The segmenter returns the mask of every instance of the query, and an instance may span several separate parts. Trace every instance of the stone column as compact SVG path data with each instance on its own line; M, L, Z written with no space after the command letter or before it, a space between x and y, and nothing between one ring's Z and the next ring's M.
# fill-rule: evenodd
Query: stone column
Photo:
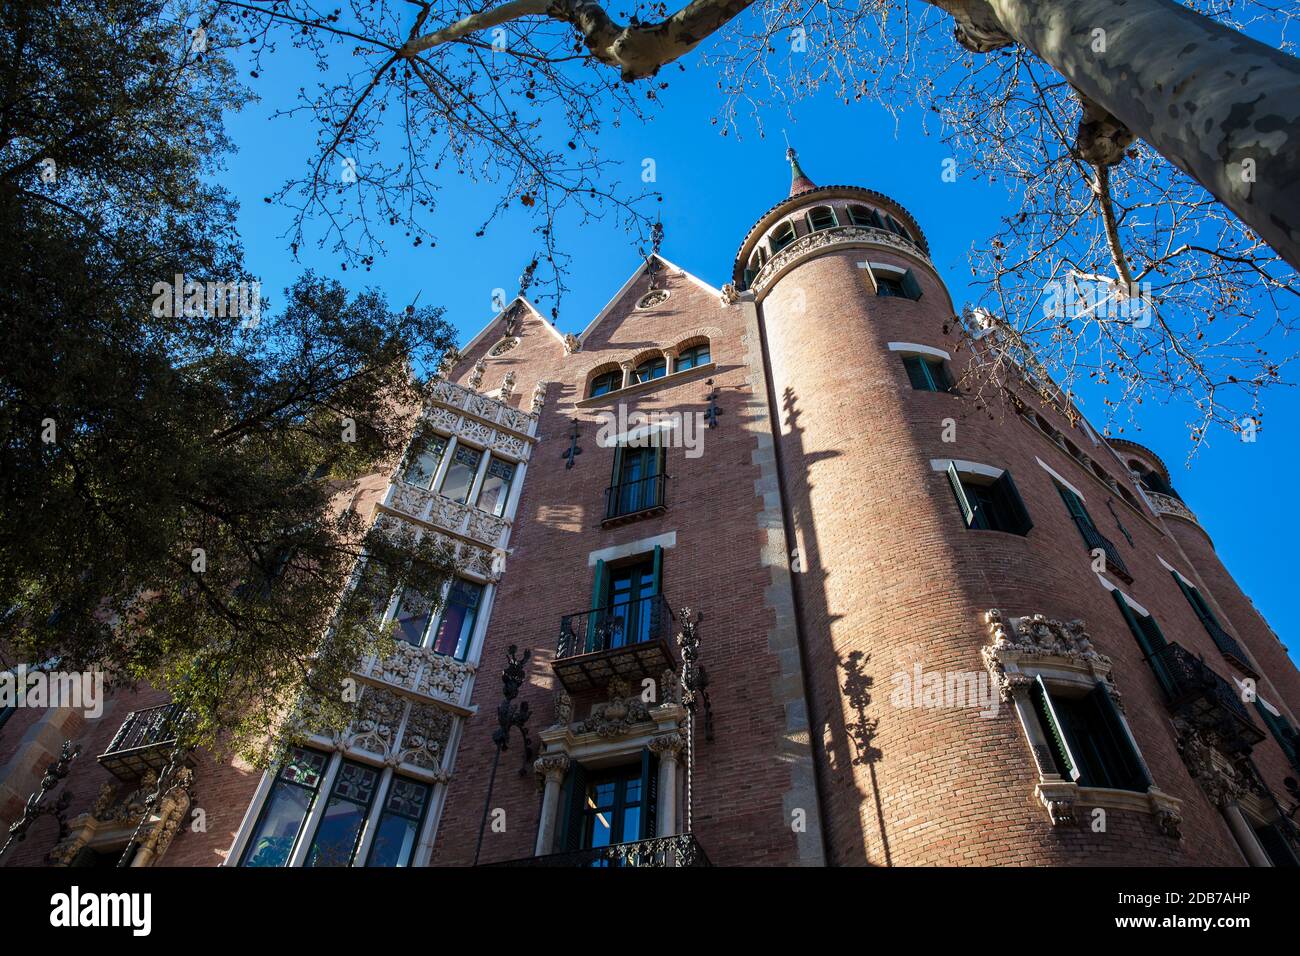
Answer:
M1223 805L1223 813L1237 842L1250 865L1256 867L1269 867L1273 864L1258 842L1253 830L1244 816L1236 800L1226 800Z
M622 371L622 380L620 388L627 388L632 383L632 375L634 368L631 362L624 362L619 364Z
M678 831L678 770L680 755L685 745L684 737L677 733L670 733L652 739L648 746L658 759L658 798L656 836L660 837L676 835Z
M542 755L534 763L534 771L543 778L543 799L534 854L536 856L543 856L553 852L558 819L561 784L571 762L567 755L560 753Z

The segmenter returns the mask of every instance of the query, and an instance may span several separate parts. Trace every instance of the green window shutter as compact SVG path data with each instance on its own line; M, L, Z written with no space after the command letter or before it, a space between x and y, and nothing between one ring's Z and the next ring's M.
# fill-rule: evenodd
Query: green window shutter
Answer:
M1072 518L1083 521L1095 528L1094 524L1082 500L1072 491L1058 484L1057 488Z
M1080 776L1077 762L1072 753L1062 725L1052 705L1051 699L1042 677L1037 675L1033 689L1034 703L1044 730L1052 747L1063 775L1074 781L1078 780Z
M586 644L586 651L590 652L595 649L597 625L602 616L601 612L607 600L606 596L608 573L605 561L598 559L596 563L593 584L593 588L587 625Z
M1155 655L1167 645L1156 622L1150 617L1145 618L1139 623L1138 615L1131 609L1119 591L1114 589L1111 593L1130 630L1162 688L1171 697L1174 686L1162 658Z
M1297 749L1293 732L1284 718L1275 715L1265 706L1260 698L1256 697L1254 704L1264 723L1276 740L1293 767L1300 769L1300 753Z
M643 747L641 754L641 791L640 839L649 839L657 836L657 811L658 795L657 790L658 762L648 747Z
M913 389L920 390L931 390L930 380L926 372L925 364L919 356L909 355L903 358L903 362Z
M1016 528L1005 529L1021 534L1026 534L1032 529L1033 525L1027 509L1009 472L1004 470L1002 474L995 483L1006 504Z
M566 777L564 793L562 824L556 845L557 852L570 852L581 849L583 824L583 805L586 799L586 777L584 768L579 762L573 761Z
M930 367L939 389L945 391L955 391L955 383L949 371L947 364L941 360L936 360Z
M1174 579L1181 591L1183 595L1196 614L1201 623L1205 625L1208 610L1199 599L1200 596L1191 589L1187 585L1177 573L1171 571L1171 575Z
M624 452L624 447L621 442L615 445L611 481L611 485L617 485L621 483Z
M962 484L960 476L955 467L955 463L950 461L947 470L948 477L963 516L963 520L968 528L973 526L976 515L975 509L968 497Z
M662 594L663 548L664 547L656 545L654 549L653 558L653 592L656 596Z
M1138 753L1134 742L1107 689L1103 685L1099 685L1088 695L1098 719L1098 726L1105 735L1108 748L1114 757L1116 780L1112 782L1117 788L1145 792L1150 788L1152 781Z
M914 300L919 300L922 296L922 290L912 270L909 269L902 275L901 282L903 290L908 298Z

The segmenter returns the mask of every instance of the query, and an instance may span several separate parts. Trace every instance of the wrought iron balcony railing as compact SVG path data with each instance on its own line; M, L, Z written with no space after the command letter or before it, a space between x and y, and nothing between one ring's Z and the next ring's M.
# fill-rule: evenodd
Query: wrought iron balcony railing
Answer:
M1266 736L1252 721L1240 694L1232 685L1195 655L1176 643L1171 643L1151 654L1149 661L1168 698L1170 709L1217 736L1230 752L1247 752Z
M98 762L112 774L122 780L136 780L149 770L159 772L167 765L187 716L186 710L180 704L170 703L132 712L125 720L105 752L97 758Z
M1088 520L1082 517L1076 517L1075 521L1086 544L1090 551L1100 548L1105 553L1106 569L1130 584L1133 579L1116 545L1105 536Z
M490 865L510 867L707 867L712 865L702 847L692 834L681 834L673 836L662 837L601 847L521 859Z
M669 475L662 474L613 485L606 489L606 502L605 523L661 510L666 507L666 485Z
M672 651L674 616L666 598L661 594L562 617L556 657L552 663L553 671L571 693L605 685L614 676L632 680L647 676L657 677L675 666Z

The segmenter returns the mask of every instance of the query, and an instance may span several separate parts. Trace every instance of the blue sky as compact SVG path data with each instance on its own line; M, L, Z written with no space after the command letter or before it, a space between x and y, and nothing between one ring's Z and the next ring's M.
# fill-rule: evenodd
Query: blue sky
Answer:
M960 174L953 184L942 181L942 161L950 155L934 134L926 135L918 115L905 115L898 122L877 105L818 98L800 103L793 118L777 110L763 116L766 139L752 122L725 138L711 122L721 102L711 76L690 57L685 72L670 71L663 109L646 126L630 120L601 134L603 157L623 163L618 179L637 182L643 158L655 159L665 227L664 256L716 286L727 281L737 246L759 215L787 193L789 181L781 130L786 129L808 175L818 184L854 184L876 189L899 200L911 211L928 237L935 262L958 305L975 297L968 287L970 246L990 236L1010 202L1003 187ZM275 111L292 105L295 89L315 82L315 69L287 48L265 59L259 80L247 80L261 99L227 121L237 151L220 180L241 203L239 222L249 269L260 276L273 308L283 288L305 267L336 278L351 288L378 285L394 304L440 305L466 340L491 318L492 290L517 291L519 273L535 252L530 220L507 217L478 239L473 235L492 205L491 183L478 187L451 173L434 223L438 247L413 249L395 228L390 250L368 273L340 270L337 256L308 244L295 263L284 238L292 213L262 200L303 168L315 139L309 126L296 119L270 118ZM1168 463L1176 487L1213 538L1221 558L1297 657L1300 617L1284 547L1296 531L1293 480L1300 399L1292 388L1272 393L1256 443L1244 443L1229 434L1215 435L1187 469L1189 409L1176 405L1143 407L1141 433L1127 427L1123 435L1153 448ZM569 286L556 326L563 332L580 332L637 266L636 242L609 222L563 227L558 236L572 258ZM1100 395L1083 390L1083 409L1099 421Z

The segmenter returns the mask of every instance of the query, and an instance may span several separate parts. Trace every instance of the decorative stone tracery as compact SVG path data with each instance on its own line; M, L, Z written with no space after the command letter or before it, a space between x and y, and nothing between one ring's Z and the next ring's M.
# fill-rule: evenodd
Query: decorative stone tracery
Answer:
M649 709L639 696L632 695L629 683L623 678L616 677L609 680L607 701L594 705L588 718L575 727L577 733L594 733L603 738L621 737L629 733L633 726L650 720Z

